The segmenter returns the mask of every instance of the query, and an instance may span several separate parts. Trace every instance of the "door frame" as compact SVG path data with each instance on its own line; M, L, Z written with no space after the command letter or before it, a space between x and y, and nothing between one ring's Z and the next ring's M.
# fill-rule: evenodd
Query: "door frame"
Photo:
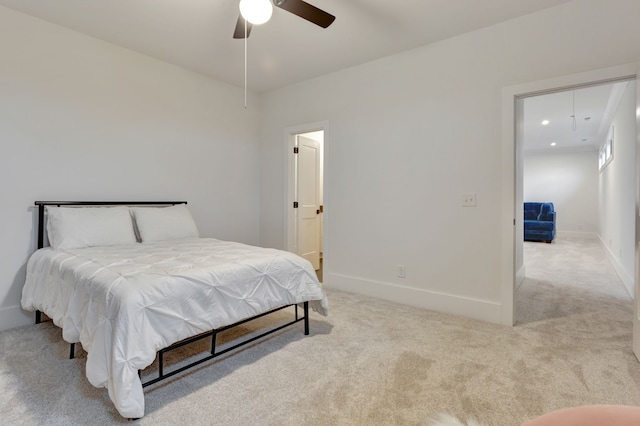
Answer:
M502 182L501 231L502 238L501 261L501 323L513 327L515 320L515 292L524 274L523 267L517 270L518 256L522 256L523 240L515 237L522 228L516 224L522 223L522 203L517 202L523 198L522 178L523 174L521 153L519 147L519 141L517 121L522 119L522 100L527 97L609 82L636 79L640 69L639 62L546 79L503 88L502 93L503 118L502 129ZM636 288L638 285L638 271L634 272ZM639 296L637 290L634 294L634 307ZM636 241L636 252L638 252L638 241Z
M284 129L284 143L285 165L286 170L285 179L285 190L286 198L285 203L284 228L284 249L295 253L296 223L295 211L293 205L296 190L294 158L293 148L296 142L296 135L309 132L324 131L324 138L322 152L323 158L321 162L325 171L327 170L328 148L327 143L329 131L329 125L328 121L321 121L288 127ZM327 259L329 250L328 231L328 215L325 209L322 215L322 230L323 268L327 270ZM327 175L323 170L323 203L324 207L328 204Z

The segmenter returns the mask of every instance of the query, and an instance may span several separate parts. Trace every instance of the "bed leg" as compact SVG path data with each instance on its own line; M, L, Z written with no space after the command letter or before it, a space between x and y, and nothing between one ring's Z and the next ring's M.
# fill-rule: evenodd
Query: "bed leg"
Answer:
M305 300L304 305L304 327L305 331L304 333L305 335L309 335L309 302Z
M215 331L212 333L211 350L210 352L212 356L213 355L215 354L216 346L216 342L217 334Z
M69 359L74 359L75 357L75 343L71 343L70 346L70 352Z
M40 324L42 321L41 315L41 311L37 310L36 309L35 316L35 324Z

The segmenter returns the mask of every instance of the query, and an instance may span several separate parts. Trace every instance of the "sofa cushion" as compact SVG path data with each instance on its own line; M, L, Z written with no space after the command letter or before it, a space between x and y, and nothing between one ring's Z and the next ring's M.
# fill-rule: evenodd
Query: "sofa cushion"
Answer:
M537 220L538 217L540 213L542 203L540 202L525 202L523 212L524 210L524 219L527 220Z

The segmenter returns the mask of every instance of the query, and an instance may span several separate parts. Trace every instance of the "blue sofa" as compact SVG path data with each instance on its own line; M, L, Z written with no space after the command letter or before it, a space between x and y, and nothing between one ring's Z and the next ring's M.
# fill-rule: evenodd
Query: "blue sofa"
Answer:
M554 240L556 233L556 215L554 209L553 203L531 202L524 202L524 241L543 241L550 243Z

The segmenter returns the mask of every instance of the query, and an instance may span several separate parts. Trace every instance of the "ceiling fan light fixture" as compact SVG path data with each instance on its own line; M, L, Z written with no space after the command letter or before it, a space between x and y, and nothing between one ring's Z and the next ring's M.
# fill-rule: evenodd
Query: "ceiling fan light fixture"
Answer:
M252 24L257 25L264 24L272 17L273 7L271 0L240 0L239 7L242 17Z

